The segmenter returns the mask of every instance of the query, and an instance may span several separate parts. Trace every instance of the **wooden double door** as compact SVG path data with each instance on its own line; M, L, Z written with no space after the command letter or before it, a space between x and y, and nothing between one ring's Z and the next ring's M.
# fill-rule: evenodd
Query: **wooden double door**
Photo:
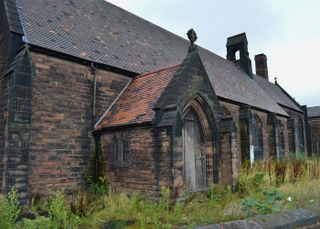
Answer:
M196 192L203 191L207 187L206 176L206 158L204 150L204 143L202 129L199 121L194 111L189 109L185 115L183 119L183 125L184 123L183 132L184 159L184 166L185 186L187 192Z

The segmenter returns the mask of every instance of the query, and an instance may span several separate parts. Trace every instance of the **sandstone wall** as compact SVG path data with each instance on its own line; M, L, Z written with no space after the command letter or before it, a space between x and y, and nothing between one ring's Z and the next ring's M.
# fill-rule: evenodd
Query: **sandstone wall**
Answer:
M128 129L123 129L103 132L100 141L101 141L102 157L104 160L106 172L110 185L114 189L119 189L125 192L133 193L155 194L159 192L161 186L172 187L172 172L170 142L170 135L165 130L155 133L150 125L143 127L136 127ZM124 151L123 160L117 161L116 151L114 146L116 140L124 139Z
M83 175L87 168L92 157L92 139L91 134L92 128L91 123L92 119L93 77L92 69L89 65L85 65L35 52L32 52L32 60L35 66L36 73L33 80L32 120L31 131L29 183L30 194L45 194L58 189L66 192L70 192L79 188L79 184L81 184ZM98 68L96 73L97 85L97 98L96 105L97 113L96 120L103 114L127 83L129 79L124 76L110 72Z

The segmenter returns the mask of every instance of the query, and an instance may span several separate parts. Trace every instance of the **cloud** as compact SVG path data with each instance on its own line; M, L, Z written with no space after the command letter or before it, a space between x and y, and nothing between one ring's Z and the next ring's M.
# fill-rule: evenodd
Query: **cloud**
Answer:
M130 8L132 3L133 3L133 0L108 0L108 2L109 2L124 9L128 9Z
M320 91L319 93L320 78L318 72L319 63L318 58L320 51L319 40L310 38L308 39L295 39L287 40L287 42L274 45L268 48L268 55L269 71L271 76L277 76L280 84L284 86L287 91L292 95L297 98L298 101L309 105L320 105Z

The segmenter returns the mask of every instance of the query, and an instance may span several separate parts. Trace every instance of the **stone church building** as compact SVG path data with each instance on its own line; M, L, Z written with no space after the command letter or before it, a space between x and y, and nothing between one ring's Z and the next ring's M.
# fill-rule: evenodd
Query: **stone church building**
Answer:
M252 71L246 34L242 33L228 38L226 46L226 59L206 49L195 45L196 35L192 30L188 33L189 41L109 3L103 0L1 0L0 6L0 191L5 193L13 186L18 188L22 200L36 194L44 195L54 190L75 191L83 182L83 174L91 170L108 176L110 186L129 192L156 194L162 186L170 187L173 197L182 197L185 193L207 190L209 183L220 183L235 188L239 165L247 159L252 162L272 158L283 158L290 153L306 154L311 151L306 112L278 83L269 81L266 55L255 55L256 75Z

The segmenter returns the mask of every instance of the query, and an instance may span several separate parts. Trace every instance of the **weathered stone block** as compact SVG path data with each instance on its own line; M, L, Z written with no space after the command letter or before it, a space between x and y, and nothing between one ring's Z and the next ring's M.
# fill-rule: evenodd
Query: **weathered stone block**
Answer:
M283 214L293 220L295 222L294 226L297 227L301 227L309 225L314 224L317 222L317 215L313 212L311 210L300 208Z
M268 214L270 215L265 215L254 217L256 218L248 219L248 220L256 223L260 226L265 229L294 229L295 227L295 221L281 214Z
M258 224L256 222L244 220L238 220L240 221L235 221L222 224L221 225L222 228L225 229L263 229L263 227L262 227Z

